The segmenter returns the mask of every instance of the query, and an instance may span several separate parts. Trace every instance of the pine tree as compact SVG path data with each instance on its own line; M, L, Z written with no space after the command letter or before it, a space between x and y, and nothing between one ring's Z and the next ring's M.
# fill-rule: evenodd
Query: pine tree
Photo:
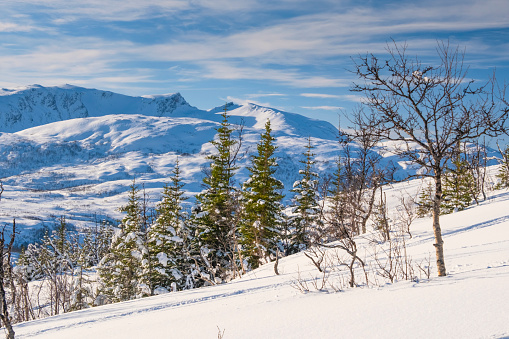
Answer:
M496 175L499 181L496 186L496 189L509 188L509 145L505 148L504 152L499 149L502 158L500 161L500 165L498 173Z
M161 200L156 210L157 217L155 222L150 228L148 234L148 245L152 262L151 279L154 289L167 290L176 289L181 290L186 287L186 277L190 269L190 264L189 259L186 255L187 249L189 245L188 214L184 211L182 204L188 198L184 194L178 159L170 179L172 185L165 185Z
M270 120L266 120L265 131L262 135L257 147L258 154L252 157L252 165L248 168L251 174L248 180L243 184L243 219L240 231L243 258L247 261L251 268L256 268L262 263L266 262L276 255L276 249L281 221L282 206L281 201L284 196L280 192L283 188L282 182L274 178L277 164L274 155L277 146L273 145L275 138L271 136Z
M101 261L99 267L99 274L103 289L103 293L113 302L128 300L151 294L150 288L147 284L147 278L145 274L144 275L148 252L144 244L143 234L141 230L142 226L141 208L140 203L139 190L134 180L129 190L128 203L119 210L127 214L123 219L119 229L115 233L111 241L110 251Z
M329 242L342 238L345 234L346 220L346 210L347 204L345 203L346 195L344 189L344 184L343 171L340 156L336 161L336 169L332 176L327 193L327 198L329 205L327 216L327 225L328 229L326 233L326 237L322 240Z
M373 226L375 230L379 231L382 236L384 241L390 240L391 237L390 220L388 216L387 208L386 195L380 187L380 202L375 205L375 209L373 217Z
M313 158L315 154L312 151L311 139L309 138L304 155L304 160L300 161L304 165L304 169L300 170L301 179L294 183L292 191L294 193L293 202L293 211L294 215L292 218L291 223L293 230L290 252L296 252L308 248L313 242L318 240L318 234L323 226L323 224L318 203L318 174L312 171L314 163Z
M238 270L237 255L238 246L237 242L238 192L235 188L233 177L235 172L238 168L235 164L239 145L232 135L234 130L228 121L227 106L222 115L223 119L217 133L215 140L211 141L217 152L207 157L211 161L209 174L202 180L206 190L196 197L198 203L193 220L197 230L201 257L209 273L209 277L203 277L213 284L225 281L236 275Z
M432 211L433 207L433 198L434 188L431 182L425 187L425 188L420 191L418 198L417 206L417 210L416 212L418 217L423 218L421 217L431 216Z
M77 264L74 269L73 274L71 290L70 305L69 311L73 311L88 308L93 304L93 289L92 280L88 276L85 271L84 267L88 264L88 258L84 247L82 247L78 258Z
M452 162L452 168L447 171L444 178L443 189L443 199L441 207L441 213L444 214L452 213L454 211L461 211L471 205L475 191L473 185L475 180L472 174L469 170L468 162L461 158L461 154L459 154Z
M105 221L100 223L96 222L95 227L90 227L85 230L84 235L83 244L82 242L83 267L88 268L98 265L102 258L109 252L114 231L113 226Z

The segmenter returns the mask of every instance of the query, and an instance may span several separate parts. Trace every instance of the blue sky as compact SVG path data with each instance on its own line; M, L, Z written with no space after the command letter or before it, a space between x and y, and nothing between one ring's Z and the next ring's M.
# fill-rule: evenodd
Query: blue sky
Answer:
M63 0L3 0L0 15L0 87L14 87L35 84L47 86L70 84L113 91L130 95L162 94L180 92L190 104L205 109L221 105L226 101L241 103L248 101L336 123L339 111L348 112L360 99L348 90L355 79L350 71L353 66L352 57L369 52L382 56L387 43L392 40L408 44L410 54L417 55L426 62L433 62L437 40L448 40L466 50L465 63L470 66L469 77L482 81L491 75L496 66L499 81L509 82L509 0L352 1L346 0L276 0L272 1L250 0L97 0L85 1Z

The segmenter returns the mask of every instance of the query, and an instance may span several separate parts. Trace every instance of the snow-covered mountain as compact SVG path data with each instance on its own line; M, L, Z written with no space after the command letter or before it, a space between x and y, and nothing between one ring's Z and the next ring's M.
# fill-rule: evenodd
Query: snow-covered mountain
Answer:
M42 87L40 84L17 89L0 89L0 132L15 132L31 127L43 125L54 122L78 118L96 117L108 114L141 114L151 116L178 116L198 111L195 107L190 106L179 93L154 96L134 97L93 89L89 89L68 85L57 87Z
M156 203L178 157L187 192L192 195L202 190L203 169L208 163L207 156L214 151L211 142L222 119L223 106L206 111L190 106L180 94L139 97L133 97L92 89L69 86L47 88L35 85L23 89L11 90L3 89L0 93L0 177L5 189L0 202L0 224L10 223L15 217L20 230L25 230L19 238L20 242L29 241L30 233L44 226L52 227L58 217L65 216L70 223L78 227L88 227L96 220L122 218L117 209L125 203L127 190L133 179L146 190L152 202ZM238 163L240 167L236 179L239 184L248 178L249 155L254 153L266 121L270 119L277 147L278 167L276 175L285 185L286 201L291 198L290 190L297 179L303 153L310 137L316 156L316 172L326 175L334 170L340 150L337 140L338 130L328 122L308 118L300 115L251 104L241 106L230 103L227 107L231 124L244 125L241 157ZM402 173L415 170L389 154L384 154L382 165L394 164Z
M65 215L71 224L86 227L95 219L120 218L117 208L125 203L125 193L134 177L145 188L154 202L159 199L159 195L178 157L186 185L185 189L191 194L201 191L202 168L208 165L207 155L213 151L213 146L208 142L214 138L224 107L203 111L189 105L180 94L144 97L133 97L91 89L68 86L47 88L39 86L32 86L14 91L3 89L0 95L0 125L4 129L0 134L0 176L5 188L0 205L0 222L7 223L16 218L18 226L26 230L39 228L43 225L52 226L57 217ZM243 124L242 156L239 161L240 169L237 178L239 184L248 178L247 165L267 119L270 119L278 150L279 166L277 176L284 182L287 194L298 175L299 161L309 136L315 148L318 172L330 171L338 154L337 129L327 122L252 104L240 106L229 103L227 106L231 124Z

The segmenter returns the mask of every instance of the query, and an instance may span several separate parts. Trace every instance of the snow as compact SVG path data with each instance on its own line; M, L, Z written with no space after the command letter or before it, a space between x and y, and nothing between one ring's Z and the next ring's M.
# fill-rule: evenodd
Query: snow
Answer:
M157 258L160 264L165 267L167 266L168 258L166 253L162 252L161 252L157 254Z
M320 277L320 273L302 253L281 259L279 265L280 276L275 275L272 262L230 283L192 290L170 293L142 299L98 307L15 325L17 338L164 338L169 336L177 338L198 338L217 337L218 329L224 332L224 338L468 338L501 338L509 336L509 315L507 303L509 299L509 190L491 192L488 200L463 211L441 217L448 277L437 278L433 260L434 252L430 218L417 219L411 227L412 238L406 238L408 252L414 263L432 257L432 274L429 280L423 277L414 281L403 281L353 288L344 287L341 292L320 292L313 290L304 294L294 287L298 276L305 280ZM414 194L421 182L414 181L395 185L387 191L388 206L394 206L401 195ZM368 262L372 262L370 257L368 235L357 241ZM330 279L340 279L341 275L331 275Z

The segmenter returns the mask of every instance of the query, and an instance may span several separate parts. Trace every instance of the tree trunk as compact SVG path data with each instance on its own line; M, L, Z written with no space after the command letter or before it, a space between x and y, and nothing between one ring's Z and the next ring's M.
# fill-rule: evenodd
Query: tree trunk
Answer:
M435 194L433 202L433 228L435 240L434 246L436 251L436 256L437 264L438 276L446 276L446 272L444 256L442 235L441 231L440 222L440 208L442 197L441 172L440 170L435 170Z
M5 288L4 284L6 279L5 275L4 266L4 236L2 231L0 242L0 318L7 331L6 336L7 339L14 339L14 333L9 315ZM8 256L10 260L10 255L8 255ZM7 265L11 264L7 262Z

